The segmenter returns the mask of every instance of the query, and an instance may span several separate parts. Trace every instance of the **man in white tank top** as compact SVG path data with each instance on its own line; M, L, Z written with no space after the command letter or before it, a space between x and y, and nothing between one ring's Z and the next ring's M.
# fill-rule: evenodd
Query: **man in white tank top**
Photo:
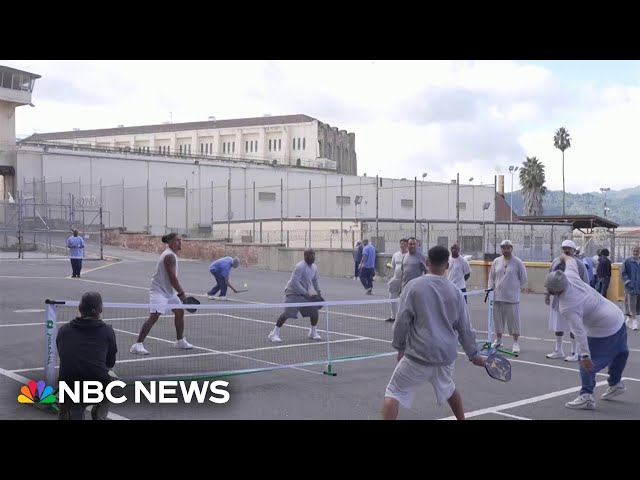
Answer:
M185 299L185 294L177 278L178 268L177 252L181 250L181 239L177 233L171 233L162 237L162 242L167 244L167 248L163 251L158 260L155 273L152 277L149 292L149 298L152 305L149 318L142 327L136 343L131 347L130 352L136 354L149 355L143 344L144 340L160 316L169 309L163 306L174 305L181 305ZM175 348L186 349L194 348L183 336L184 326L184 309L172 309L175 319L176 337Z

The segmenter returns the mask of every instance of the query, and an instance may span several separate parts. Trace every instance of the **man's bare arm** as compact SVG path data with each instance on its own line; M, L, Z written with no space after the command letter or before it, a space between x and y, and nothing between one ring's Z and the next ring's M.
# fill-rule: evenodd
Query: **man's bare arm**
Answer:
M171 284L178 293L178 296L184 296L184 292L180 284L176 274L176 259L174 255L167 255L164 259L164 264Z

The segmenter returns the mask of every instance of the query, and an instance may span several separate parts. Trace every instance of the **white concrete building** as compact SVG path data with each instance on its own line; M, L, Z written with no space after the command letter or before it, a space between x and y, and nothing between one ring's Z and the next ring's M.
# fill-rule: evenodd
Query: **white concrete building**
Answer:
M357 160L355 148L355 134L333 127L307 115L294 115L218 120L212 117L208 121L109 128L94 130L78 130L30 135L24 142L31 143L65 143L84 148L165 156L202 158L270 164L288 165L329 170L348 175L357 175Z

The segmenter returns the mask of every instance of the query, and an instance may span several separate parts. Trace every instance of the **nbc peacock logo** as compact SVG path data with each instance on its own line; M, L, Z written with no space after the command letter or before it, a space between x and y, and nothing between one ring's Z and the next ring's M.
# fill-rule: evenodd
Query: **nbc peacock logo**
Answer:
M44 381L40 381L36 382L32 380L26 385L22 386L20 390L21 392L17 399L19 403L24 403L29 404L34 403L51 404L56 402L56 398L53 393L53 389L51 386L47 386Z

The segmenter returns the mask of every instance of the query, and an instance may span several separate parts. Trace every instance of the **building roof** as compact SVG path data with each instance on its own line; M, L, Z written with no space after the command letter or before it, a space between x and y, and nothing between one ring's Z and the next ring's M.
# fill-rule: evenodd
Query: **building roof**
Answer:
M520 217L512 210L510 205L500 193L496 192L495 197L495 205L496 211L495 213L496 217L496 221L501 222L511 222L509 221L517 222Z
M526 222L537 222L544 223L548 222L555 223L572 223L574 229L587 229L601 227L611 229L618 228L619 225L605 218L595 215L586 215L554 215L532 216L523 216L519 217L520 220Z
M49 140L58 140L76 138L84 138L112 136L184 131L210 129L232 128L258 126L285 124L305 123L317 120L304 114L268 116L248 118L202 121L196 122L174 123L100 129L33 134L25 139L26 141Z
M0 72L15 74L18 74L27 75L31 77L37 79L42 77L40 75L29 72L16 69L9 67L1 65L0 66Z

